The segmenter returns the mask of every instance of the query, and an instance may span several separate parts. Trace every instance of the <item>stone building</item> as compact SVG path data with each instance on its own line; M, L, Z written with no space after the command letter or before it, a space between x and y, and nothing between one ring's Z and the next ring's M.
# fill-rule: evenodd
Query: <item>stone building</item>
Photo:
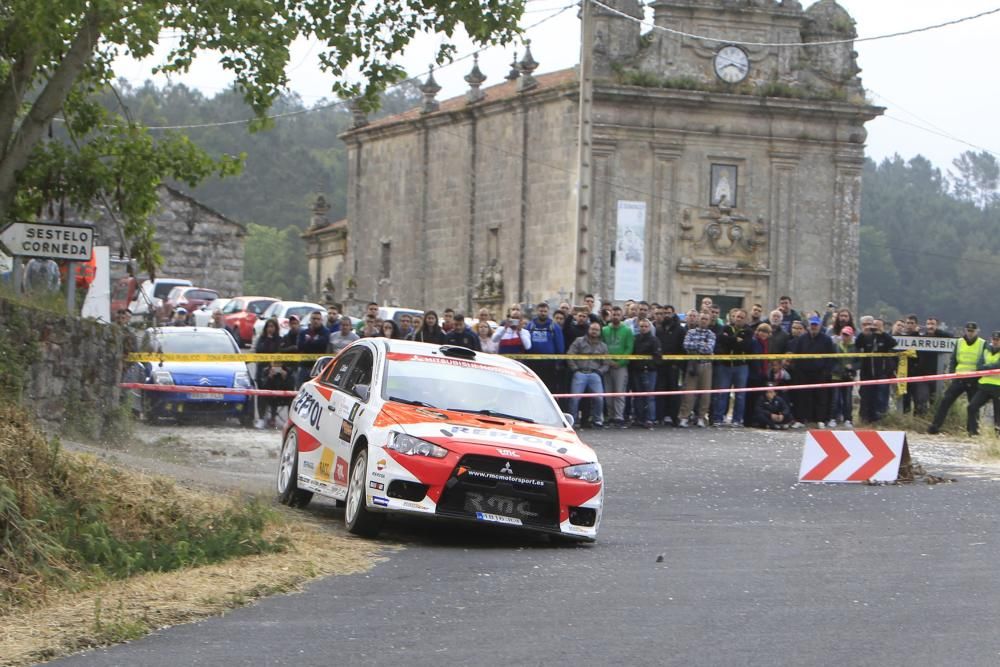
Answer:
M223 296L235 296L243 293L244 247L247 230L244 225L232 220L173 187L162 184L158 187L160 206L150 219L155 228L154 239L159 245L164 262L156 274L161 277L184 278L192 281L195 285L216 290ZM102 215L100 206L94 210L97 244L110 246L112 257L121 257L122 245L117 227L109 216ZM113 268L113 275L124 275L124 266Z
M424 85L422 107L369 123L360 113L343 137L348 146L348 252L341 282L353 281L360 297L414 307L465 307L569 298L578 301L588 291L605 300L645 299L689 309L705 294L724 305L775 304L780 295L790 294L797 305L821 309L828 301L856 305L861 177L867 123L883 111L865 101L852 41L856 36L853 19L833 0L822 0L805 9L795 0L653 0L657 29L642 34L640 0L606 0L593 8L591 123L584 125L584 151L578 150L580 119L579 68L538 75L529 49L500 84L483 88L485 77L476 64L467 77L468 94L438 103L433 73Z

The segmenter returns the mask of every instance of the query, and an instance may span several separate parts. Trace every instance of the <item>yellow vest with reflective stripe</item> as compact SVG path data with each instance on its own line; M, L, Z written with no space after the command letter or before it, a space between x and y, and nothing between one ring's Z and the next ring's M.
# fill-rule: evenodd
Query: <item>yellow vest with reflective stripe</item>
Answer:
M992 352L984 348L983 353L983 361L985 365L992 365L1000 362L1000 350ZM1000 374L984 376L979 378L979 384L984 385L1000 385Z
M956 372L960 373L965 372L972 372L977 370L977 363L983 351L985 341L979 337L971 346L964 337L958 340L955 352L956 356Z

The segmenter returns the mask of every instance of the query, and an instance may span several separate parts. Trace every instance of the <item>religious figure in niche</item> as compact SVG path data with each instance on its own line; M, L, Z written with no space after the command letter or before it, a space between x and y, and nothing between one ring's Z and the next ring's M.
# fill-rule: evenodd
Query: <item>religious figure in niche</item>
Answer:
M715 206L736 207L737 166L732 165L711 164L711 186L710 205Z

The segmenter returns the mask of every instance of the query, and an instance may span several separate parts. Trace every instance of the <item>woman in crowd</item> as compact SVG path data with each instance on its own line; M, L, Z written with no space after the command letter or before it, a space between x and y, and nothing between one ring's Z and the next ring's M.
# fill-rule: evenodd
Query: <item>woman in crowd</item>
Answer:
M476 331L479 338L480 347L483 352L495 354L498 353L499 343L492 340L492 331L490 326L486 320L480 320L476 326Z
M290 371L277 362L261 362L257 364L256 381L257 387L261 389L282 390L290 390L292 385ZM255 345L254 352L260 354L274 354L279 353L282 341L278 321L272 317L266 321L262 332ZM255 424L257 428L274 427L276 424L278 407L288 402L288 399L268 396L263 396L258 398L259 412L259 418Z
M394 320L388 319L383 321L380 328L381 336L390 339L397 339L401 338L398 327Z
M769 381L768 373L771 361L765 359L749 360L747 387L763 387L768 385ZM770 354L770 340L772 332L771 324L762 321L755 330L751 341L750 354ZM747 393L744 415L744 426L753 426L756 412L756 404L760 399L763 392L758 391Z
M439 324L437 313L432 310L427 310L424 315L421 326L414 336L414 341L441 345L445 343L445 335Z

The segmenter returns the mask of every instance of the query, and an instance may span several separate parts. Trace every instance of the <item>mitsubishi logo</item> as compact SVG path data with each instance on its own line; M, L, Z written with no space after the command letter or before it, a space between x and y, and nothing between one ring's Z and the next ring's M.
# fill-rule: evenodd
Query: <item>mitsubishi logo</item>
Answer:
M500 470L500 473L512 474L514 472L513 471L508 460Z
M205 386L210 385L211 382L212 381L205 377L202 377L199 381L199 385Z

